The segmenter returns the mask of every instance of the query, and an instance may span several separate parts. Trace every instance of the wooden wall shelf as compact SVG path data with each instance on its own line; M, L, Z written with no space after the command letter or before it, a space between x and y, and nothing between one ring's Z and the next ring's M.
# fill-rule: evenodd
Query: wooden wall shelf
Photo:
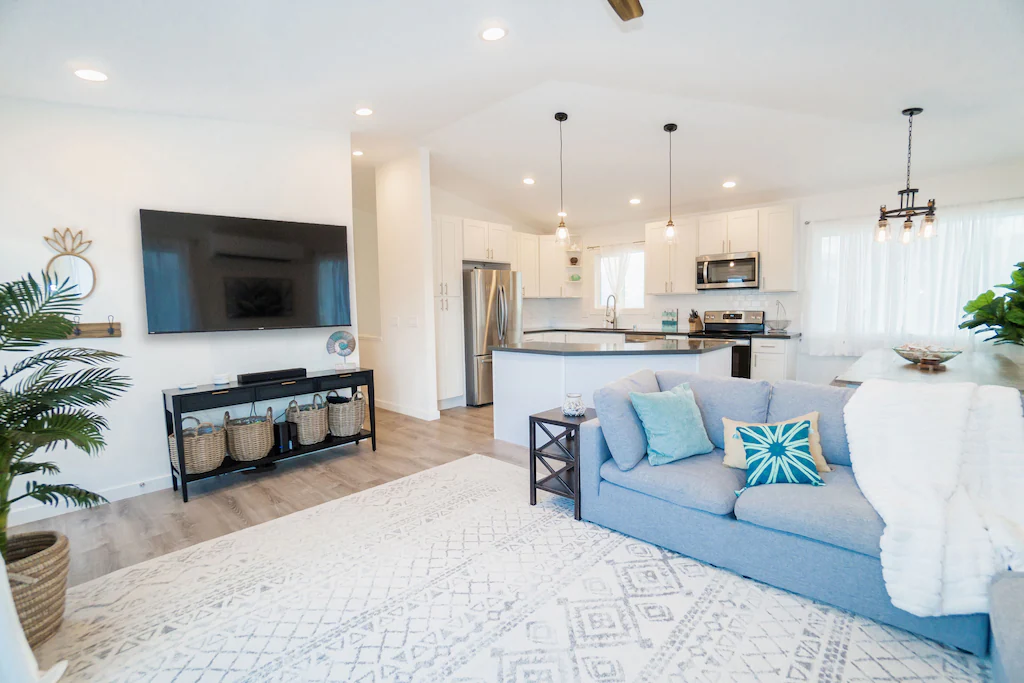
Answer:
M85 323L77 324L74 331L68 335L67 339L90 338L99 338L122 337L121 323L117 322L104 322L102 323Z

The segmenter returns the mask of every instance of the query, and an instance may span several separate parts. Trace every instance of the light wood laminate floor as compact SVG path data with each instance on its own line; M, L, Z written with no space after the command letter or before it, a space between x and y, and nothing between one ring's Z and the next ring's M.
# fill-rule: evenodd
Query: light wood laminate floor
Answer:
M71 545L70 585L75 585L131 565L461 458L476 452L527 467L527 449L493 439L492 408L480 408L459 408L443 411L441 420L429 422L377 409L378 450L373 452L369 441L278 463L276 471L254 475L234 473L189 484L190 501L183 505L179 493L166 489L86 510L74 510L61 515L12 528L11 533L52 529L67 534Z

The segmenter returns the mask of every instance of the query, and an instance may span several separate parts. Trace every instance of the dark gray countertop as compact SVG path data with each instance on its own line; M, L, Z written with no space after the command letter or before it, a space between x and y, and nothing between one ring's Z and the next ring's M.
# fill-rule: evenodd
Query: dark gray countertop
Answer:
M527 342L491 347L492 352L506 352L568 356L627 355L696 354L702 354L734 346L732 342L689 340L658 340L656 341L616 344L557 343L553 342Z
M781 334L775 333L752 334L752 338L777 339L800 339L803 333L787 333L789 332Z
M551 332L566 332L622 334L659 336L666 335L689 335L688 327L678 331L644 330L595 328L547 327L524 330L524 334L529 334ZM765 333L761 334L752 334L753 338L780 339L797 339L801 338L801 333L787 333L783 334L773 333Z

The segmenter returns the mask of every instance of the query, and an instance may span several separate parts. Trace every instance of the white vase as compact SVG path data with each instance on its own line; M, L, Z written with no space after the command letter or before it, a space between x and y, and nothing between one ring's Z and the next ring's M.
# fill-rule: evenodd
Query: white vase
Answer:
M577 393L567 393L562 406L563 415L570 417L584 416L586 408L582 400L581 394Z

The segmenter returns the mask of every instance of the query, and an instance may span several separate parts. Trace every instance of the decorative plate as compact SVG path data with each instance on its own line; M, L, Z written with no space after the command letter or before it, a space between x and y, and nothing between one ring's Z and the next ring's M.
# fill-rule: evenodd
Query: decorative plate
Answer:
M346 331L336 331L330 335L326 346L329 353L335 354L343 357L348 356L354 352L356 344L354 336L350 333Z

